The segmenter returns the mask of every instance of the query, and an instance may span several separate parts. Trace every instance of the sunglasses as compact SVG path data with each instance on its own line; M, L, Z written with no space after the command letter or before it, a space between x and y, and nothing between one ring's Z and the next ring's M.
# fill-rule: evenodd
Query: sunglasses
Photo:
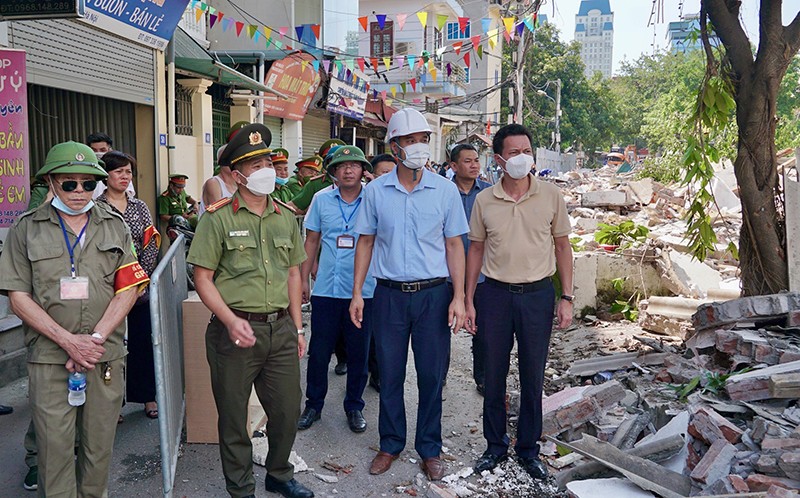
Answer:
M76 190L79 182L73 180L69 180L63 182L59 184L62 190L66 192L72 192ZM98 182L95 180L88 180L86 181L80 182L83 187L83 190L87 192L94 191L97 186Z

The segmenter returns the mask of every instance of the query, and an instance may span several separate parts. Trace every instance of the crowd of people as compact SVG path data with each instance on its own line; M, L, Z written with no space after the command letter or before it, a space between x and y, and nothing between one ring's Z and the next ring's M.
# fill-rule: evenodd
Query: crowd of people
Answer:
M566 206L558 188L535 177L530 133L520 125L503 126L493 137L494 160L504 174L494 186L482 180L478 151L468 143L450 149L447 172L436 170L431 163L431 128L420 112L407 107L392 115L387 128L388 152L368 160L361 149L332 138L314 155L295 161L295 175L289 176L289 151L271 148L270 130L260 123L236 123L218 154L219 173L205 181L199 203L185 192L187 175L170 174L168 188L158 197L157 218L166 224L182 218L196 230L187 260L194 266L194 286L212 316L205 333L212 388L219 417L220 459L228 493L237 498L255 495L251 440L247 428L248 398L253 387L268 417L265 490L287 497L314 497L314 493L296 480L289 457L298 430L309 430L322 416L328 389L328 367L334 354L337 374L347 375L342 417L353 434L366 432L364 391L369 384L379 392L378 422L379 450L368 469L373 476L388 471L408 443L404 392L409 345L415 360L418 395L414 444L423 473L432 481L442 479L447 467L442 458L442 395L450 363L451 336L462 331L472 334L473 378L483 401L483 430L487 447L475 464L476 471L491 470L509 457L505 397L511 350L516 338L519 349L521 406L514 454L519 464L536 480L548 477L538 454L542 427L542 384L554 314L560 328L572 322L572 257ZM0 261L0 292L9 296L12 310L23 320L28 350L32 420L25 442L29 472L23 485L44 495L101 496L107 493L111 449L123 402L143 403L146 417L157 418L147 282L156 265L161 239L146 204L136 198L132 185L137 165L134 157L114 150L109 136L94 133L85 144L69 142L53 146L37 175L39 190L31 205L10 230ZM77 374L85 374L85 403L75 407L60 395ZM311 303L310 341L306 337L300 306ZM301 387L300 360L308 353L305 391ZM562 289L557 297L551 278L557 271ZM304 238L297 216L303 215ZM126 352L128 383L123 375Z

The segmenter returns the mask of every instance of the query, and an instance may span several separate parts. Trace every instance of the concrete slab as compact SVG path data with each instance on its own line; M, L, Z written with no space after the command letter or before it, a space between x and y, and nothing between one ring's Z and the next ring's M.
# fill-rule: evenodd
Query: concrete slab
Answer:
M686 442L680 452L665 461L661 462L661 465L668 469L681 474L685 473L688 453L688 441L687 437L690 418L689 412L684 410L676 415L665 425L654 434L646 436L636 443L635 447L639 447L645 444L666 439L675 435L679 435L683 437Z
M670 251L669 256L672 267L683 285L693 290L698 289L700 296L705 296L709 289L714 289L719 288L722 278L719 272L705 264L677 251Z
M594 191L586 192L581 195L581 207L623 207L633 204L626 192L611 190L607 190L603 191Z
M651 498L655 496L650 492L643 490L627 479L617 478L610 478L606 479L593 479L569 482L566 486L568 491L573 498L617 498L621 497L632 498Z

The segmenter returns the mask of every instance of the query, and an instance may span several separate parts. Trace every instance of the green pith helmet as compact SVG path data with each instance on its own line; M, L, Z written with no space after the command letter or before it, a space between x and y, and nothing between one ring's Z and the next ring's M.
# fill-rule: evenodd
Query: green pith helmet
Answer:
M49 151L46 157L43 167L37 172L36 177L40 179L49 174L64 174L68 173L93 175L99 178L106 178L108 175L103 166L103 162L97 159L95 152L88 145L72 141L56 144Z
M227 137L227 141L230 142L234 136L238 133L238 131L247 126L251 124L249 121L239 121L232 125L229 129Z
M345 162L357 162L361 163L363 168L368 171L372 172L372 165L365 157L363 152L359 147L350 145L351 146L340 146L333 152L327 167L329 173L333 174L335 171L338 164Z

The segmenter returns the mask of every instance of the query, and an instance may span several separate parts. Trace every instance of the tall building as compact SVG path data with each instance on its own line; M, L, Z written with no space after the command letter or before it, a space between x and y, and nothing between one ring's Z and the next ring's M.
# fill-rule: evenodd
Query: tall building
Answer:
M576 17L575 40L581 43L581 57L585 65L585 75L590 78L595 72L600 71L604 77L610 77L612 73L613 35L613 13L610 8L610 0L582 0Z
M669 22L667 30L667 38L670 45L670 49L672 53L685 53L702 48L702 42L700 38L700 33L699 14L686 14L681 21ZM720 42L717 36L712 32L709 37L709 41L712 46L718 46Z

